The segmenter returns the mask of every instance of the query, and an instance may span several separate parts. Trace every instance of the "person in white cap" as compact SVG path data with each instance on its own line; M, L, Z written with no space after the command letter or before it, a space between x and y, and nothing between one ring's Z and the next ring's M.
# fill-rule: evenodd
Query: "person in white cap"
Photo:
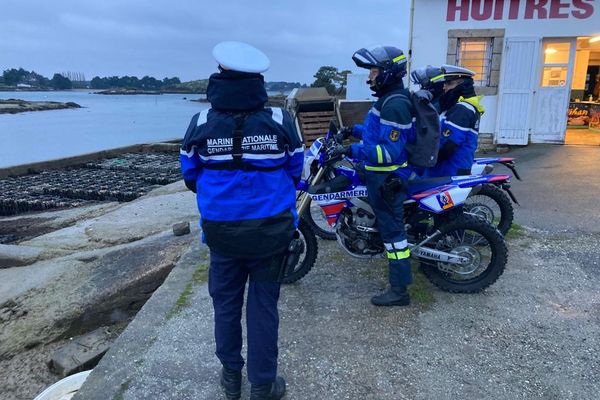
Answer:
M296 229L295 187L300 178L303 163L304 145L289 114L280 108L266 108L267 96L262 73L268 69L270 62L265 54L248 44L237 42L222 42L214 48L213 55L219 66L219 71L210 77L206 95L212 107L193 116L182 144L180 158L183 177L187 187L196 193L204 240L210 250L209 291L213 301L215 320L216 354L222 364L221 383L228 399L239 399L241 395L241 371L243 367L241 316L246 283L249 279L246 311L248 348L247 368L252 400L281 399L285 393L285 380L277 375L278 337L279 316L277 306L280 290L280 269Z

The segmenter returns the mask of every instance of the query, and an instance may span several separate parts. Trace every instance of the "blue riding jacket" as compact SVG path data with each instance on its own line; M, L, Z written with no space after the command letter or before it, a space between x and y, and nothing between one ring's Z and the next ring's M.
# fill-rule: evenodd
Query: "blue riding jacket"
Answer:
M410 95L408 91L399 86L388 91L377 100L367 114L363 124L354 125L352 135L362 139L362 143L351 145L352 151L352 157L364 161L366 172L390 172L401 176L406 179L410 176L412 169L408 164L408 154L405 148L405 143L414 141L415 135L415 123L413 107L409 99ZM400 93L404 96L389 97Z
M469 174L473 163L478 143L478 136L480 116L484 111L484 107L479 103L480 99L479 95L467 98L460 97L458 102L440 115L440 127L441 131L440 142L440 150L438 154L438 161L436 165L426 170L425 175L431 177L449 176Z

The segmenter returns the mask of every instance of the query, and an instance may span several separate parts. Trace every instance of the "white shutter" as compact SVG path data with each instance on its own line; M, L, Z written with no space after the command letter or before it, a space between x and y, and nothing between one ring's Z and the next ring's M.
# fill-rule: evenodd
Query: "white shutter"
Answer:
M533 100L536 71L538 59L539 38L505 38L501 77L499 88L499 93L496 142L502 144L509 144L524 145L528 144L528 138Z

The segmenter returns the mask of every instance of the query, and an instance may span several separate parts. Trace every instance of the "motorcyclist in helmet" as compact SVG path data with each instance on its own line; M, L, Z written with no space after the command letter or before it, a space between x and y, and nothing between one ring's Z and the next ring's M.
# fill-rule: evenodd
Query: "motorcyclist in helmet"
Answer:
M440 113L440 107L439 102L440 98L443 93L444 71L440 68L429 65L428 66L419 68L411 72L411 79L414 84L420 85L421 89L429 91L432 95L430 102L436 109Z
M438 84L443 81L443 93L439 98L441 135L440 140L440 148L436 165L425 170L425 176L432 177L463 175L469 175L473 164L478 142L478 135L480 118L486 109L480 104L481 96L476 96L473 81L474 72L465 68L451 65L444 65L440 68L443 73L441 78L439 74L429 81Z
M341 146L336 149L337 154L344 153L362 161L364 166L369 197L369 202L377 217L378 228L383 240L389 263L389 282L391 287L385 292L372 298L371 302L378 306L407 306L411 301L406 287L412 282L410 256L403 219L403 203L406 198L406 182L412 171L405 148L405 143L414 141L413 105L409 99L410 94L403 86L402 78L406 73L406 57L400 49L390 46L376 46L368 49L364 48L357 50L352 57L357 66L370 71L367 83L378 99L368 113L362 125L358 124L344 130L346 136L352 135L362 139L362 143L349 146ZM391 181L401 182L391 195L388 189Z

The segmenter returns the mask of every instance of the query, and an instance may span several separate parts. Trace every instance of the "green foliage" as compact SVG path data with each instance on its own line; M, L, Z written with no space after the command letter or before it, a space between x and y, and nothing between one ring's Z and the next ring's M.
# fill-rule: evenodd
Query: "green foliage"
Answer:
M347 83L347 76L351 71L347 70L339 71L336 67L330 66L321 66L317 72L314 76L315 80L311 85L311 87L325 87L329 94L334 94L342 92L345 88Z
M411 300L418 304L420 304L424 306L428 306L435 302L432 290L432 286L427 279L420 270L417 262L412 262L413 278L413 282L408 288L409 293L411 297Z
M193 293L193 289L194 285L197 285L208 281L208 272L209 266L207 261L198 265L194 271L192 275L191 281L187 284L177 300L173 306L169 311L166 316L167 319L171 319L176 316L184 309L190 306L190 298Z
M15 86L19 84L25 84L37 87L47 87L50 81L46 78L38 74L33 71L27 71L22 68L16 69L8 69L3 71L2 77L5 85L10 86Z
M265 82L265 90L272 92L288 92L296 88L306 87L306 84L301 84L297 82L274 81L276 82Z
M101 78L97 76L90 81L90 87L94 89L110 89L123 88L149 90L160 90L168 88L172 88L182 83L178 77L169 78L165 77L163 80L159 80L153 77L145 76L140 79L134 76L124 76L120 77L116 76L106 77Z
M72 89L72 83L69 79L65 77L60 74L56 73L53 77L50 82L52 87L58 90L61 90Z
M314 76L315 80L311 85L311 87L325 87L329 94L334 94L336 90L334 83L334 78L337 76L338 72L337 68L330 66L321 66Z
M525 237L527 233L526 229L524 228L520 225L516 223L513 223L505 236L506 239L511 239L516 238Z

